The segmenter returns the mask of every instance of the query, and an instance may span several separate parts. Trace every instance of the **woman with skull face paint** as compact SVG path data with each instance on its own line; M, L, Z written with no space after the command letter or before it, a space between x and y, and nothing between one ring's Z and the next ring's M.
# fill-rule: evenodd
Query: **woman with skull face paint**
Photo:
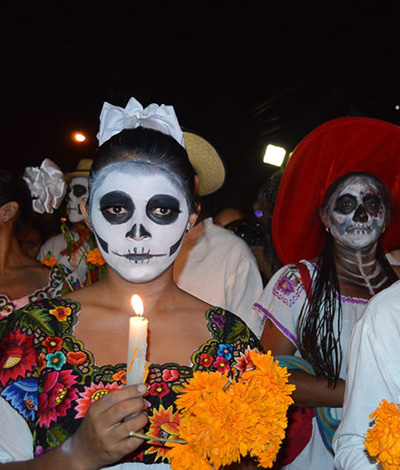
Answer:
M92 269L88 274L87 254L92 250L97 247L93 235L88 228L84 220L84 217L80 209L80 203L83 198L87 199L88 195L88 183L90 168L92 164L92 159L81 159L74 171L64 174L64 178L68 186L68 191L66 199L66 213L68 221L66 221L62 227L62 233L55 235L50 238L42 245L38 254L37 259L41 261L54 257L57 264L65 266L71 271L72 275L69 279L68 290L74 290L96 281L100 276L98 272Z
M398 279L383 253L395 245L400 233L400 222L396 219L389 223L392 201L400 207L400 190L395 167L400 151L400 127L370 118L338 118L318 127L303 139L294 151L284 172L273 218L273 237L278 255L285 265L272 277L254 308L265 317L265 325L261 341L263 346L292 371L292 382L297 386L294 395L295 405L289 414L290 423L285 441L278 456L277 468L298 469L333 469L332 437L340 420L345 385L347 348L352 327L362 315L370 298Z
M90 286L74 291L69 297L36 303L16 313L13 321L2 326L3 345L0 351L0 406L7 422L23 421L16 435L0 437L0 462L28 460L22 463L3 464L2 468L78 468L83 470L141 468L149 464L156 468L168 469L168 448L163 445L152 445L130 436L131 431L142 431L147 424L152 435L164 437L173 431L177 418L175 405L176 389L197 371L225 371L231 375L241 374L239 357L244 358L248 348L262 350L257 338L239 317L218 307L213 307L177 287L173 279L173 265L186 233L196 221L195 196L198 181L183 145L182 132L171 107L152 105L145 109L133 97L124 110L107 104L103 106L99 136L100 146L92 165L89 183L89 199L80 205L108 267L105 277ZM143 400L143 389L136 386L125 387L128 325L132 311L130 303L132 294L140 294L149 324L147 394ZM16 349L23 361L13 361ZM33 451L29 428L34 434ZM135 418L126 420L135 413L139 413Z

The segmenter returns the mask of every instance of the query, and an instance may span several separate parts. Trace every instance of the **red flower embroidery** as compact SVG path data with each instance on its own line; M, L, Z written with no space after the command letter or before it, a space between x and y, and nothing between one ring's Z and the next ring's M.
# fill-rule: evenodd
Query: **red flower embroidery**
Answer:
M71 351L67 353L67 362L72 365L80 365L85 363L87 359L87 354L82 351L78 351L74 352L75 351Z
M149 436L165 438L177 438L179 434L179 427L180 417L178 412L174 413L171 405L167 410L162 406L160 406L159 410L154 410L153 416L149 417L150 425L149 430L146 434ZM149 440L148 442L150 446L145 452L145 454L156 454L154 462L160 459L161 461L168 460L168 448L164 446L158 441Z
M49 353L53 353L53 352L61 350L63 342L62 338L56 337L47 337L42 343L47 349Z
M149 389L149 394L153 396L158 396L160 399L169 393L169 389L166 383L164 382L154 382Z
M202 353L200 357L200 364L207 368L210 367L213 361L213 357L205 353Z
M225 358L219 355L213 363L213 365L219 372L223 373L226 371L230 371L230 368L229 361Z
M162 379L166 382L172 382L178 380L180 376L179 370L175 369L164 369L162 373Z
M86 415L87 411L92 403L106 395L111 391L121 388L121 385L118 385L117 382L102 384L104 383L95 384L94 382L90 387L86 387L84 391L79 394L80 398L77 400L77 404L76 409L77 413L76 418L82 418Z
M76 383L77 379L69 369L64 371L52 371L43 375L43 383L42 381L43 392L39 394L39 419L40 425L49 427L52 422L56 422L59 416L65 416L68 410L71 406L71 402L76 399L78 392L72 388Z
M248 346L244 354L240 352L240 356L237 360L237 364L235 366L236 370L237 369L242 373L246 371L253 370L254 370L254 365L251 359L250 354L251 349Z
M14 332L10 332L9 336L3 339L0 345L0 382L5 386L10 379L15 380L19 377L25 377L26 372L31 371L37 364L37 359L35 350L33 344L33 336L21 333L19 329Z

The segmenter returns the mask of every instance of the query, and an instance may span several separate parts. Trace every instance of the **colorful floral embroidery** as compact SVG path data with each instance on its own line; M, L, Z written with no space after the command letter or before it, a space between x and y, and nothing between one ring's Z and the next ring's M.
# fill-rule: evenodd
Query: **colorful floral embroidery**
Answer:
M77 413L76 418L83 418L92 403L103 397L113 390L121 388L115 381L114 383L110 383L102 384L104 383L97 384L93 384L90 386L85 388L83 392L79 394L79 398L77 400L77 404L76 409Z
M213 361L213 357L210 355L206 353L202 353L200 357L200 364L207 368L208 368L212 365Z
M168 385L164 382L156 382L151 385L149 389L149 394L153 396L156 396L161 399L169 393L169 389Z
M67 361L69 364L78 366L84 364L87 360L88 358L86 353L82 351L73 352L75 351L69 351L67 354Z
M77 398L78 394L76 390L72 387L77 383L77 379L70 370L66 370L62 371L52 371L43 375L41 384L42 388L42 391L39 395L39 421L40 425L49 427L52 422L56 422L59 417L65 416L73 401Z
M46 360L47 366L59 371L67 361L66 356L60 351L55 351L57 352L47 354L46 356Z
M55 316L60 322L65 321L70 314L71 316L71 309L67 307L68 308L66 308L62 306L59 306L54 309L49 310L49 312L50 314Z
M173 382L179 379L180 375L179 370L175 369L164 369L162 373L162 377L165 382Z
M53 352L61 350L63 342L62 338L56 337L47 337L42 343L46 348L49 353L53 353Z
M232 352L233 348L231 345L227 344L221 344L218 349L217 354L219 356L221 356L228 360L230 360L232 357Z
M3 386L6 385L9 380L15 380L20 377L24 377L27 372L31 372L37 363L37 358L35 350L33 346L33 336L22 333L18 328L15 333L11 331L8 337L4 338L0 346L0 382Z
M124 369L114 373L112 377L114 381L119 382L124 385L126 384L126 369Z
M224 357L220 356L216 358L216 359L213 363L213 365L215 368L217 370L222 373L223 373L230 370L230 366L229 361Z
M176 411L175 413L172 405L166 409L161 405L158 410L154 410L152 416L149 416L150 426L147 435L160 438L178 438L179 422L179 415ZM154 463L158 460L164 461L168 461L168 451L169 449L158 441L150 441L149 442L150 447L144 452L147 454L155 454Z
M24 419L29 420L33 420L38 407L38 395L37 391L38 387L38 380L33 378L28 378L13 383L4 389L1 395L5 399L21 414Z

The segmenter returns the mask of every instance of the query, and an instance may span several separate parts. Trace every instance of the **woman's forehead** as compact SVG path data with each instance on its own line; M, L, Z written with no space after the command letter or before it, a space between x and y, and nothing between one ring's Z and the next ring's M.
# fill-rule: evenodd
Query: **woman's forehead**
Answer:
M165 191L170 192L178 196L183 195L181 190L175 179L169 175L163 170L153 166L138 164L135 162L120 162L106 167L93 179L92 184L91 191L94 196L97 191L104 193L116 190L123 190L131 194L150 193L153 191L159 193L161 188Z
M341 195L346 193L357 194L368 193L372 192L379 195L379 190L375 181L373 178L366 175L355 175L350 177L344 181L342 183L333 194L332 197L336 198Z

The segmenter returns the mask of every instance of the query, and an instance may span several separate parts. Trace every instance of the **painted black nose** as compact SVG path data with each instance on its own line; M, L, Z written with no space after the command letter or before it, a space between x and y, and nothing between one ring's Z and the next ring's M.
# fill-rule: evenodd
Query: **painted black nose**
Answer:
M356 222L367 222L368 220L368 216L367 212L365 208L361 203L356 210L354 214L353 219Z
M142 240L146 238L151 238L151 234L146 230L142 224L134 224L130 231L127 232L126 235L127 238L132 238L136 240Z

